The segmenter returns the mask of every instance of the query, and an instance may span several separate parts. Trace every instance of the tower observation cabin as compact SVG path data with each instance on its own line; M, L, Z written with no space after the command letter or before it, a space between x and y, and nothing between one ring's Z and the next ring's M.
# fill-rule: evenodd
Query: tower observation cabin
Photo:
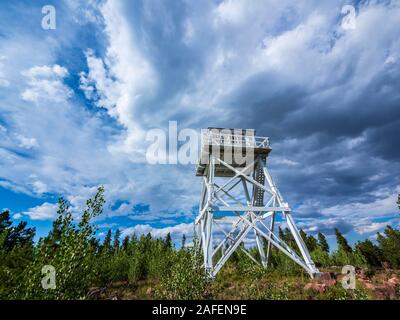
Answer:
M252 260L265 268L269 268L269 260L272 248L278 249L303 268L313 277L319 274L319 270L315 266L295 224L289 205L284 200L267 168L267 159L271 151L269 138L257 136L254 129L235 129L210 127L202 130L202 137L200 154L196 170L196 176L202 177L202 188L198 215L194 224L196 240L199 244L203 255L205 271L211 278L215 277L225 263L236 250L241 250ZM296 242L297 250L288 246L275 232L277 225L286 226ZM259 252L259 261L245 248L252 244L256 245Z

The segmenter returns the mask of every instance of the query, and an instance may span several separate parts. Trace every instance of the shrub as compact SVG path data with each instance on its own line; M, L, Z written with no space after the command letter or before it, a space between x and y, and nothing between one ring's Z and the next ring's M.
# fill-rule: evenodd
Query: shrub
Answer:
M96 280L97 270L97 266L93 257L95 252L91 240L95 233L95 229L90 224L91 219L101 214L104 201L103 195L104 189L100 187L93 199L87 200L87 207L82 216L81 220L78 224L74 224L74 220L65 200L59 199L58 219L53 224L54 229L50 236L40 242L36 250L34 260L25 270L22 274L19 282L19 286L14 290L14 297L28 299L78 299L85 298L87 290ZM52 265L56 271L56 288L52 289L44 290L41 285L41 281L43 277L41 270L44 265Z
M331 265L331 260L329 254L320 247L318 246L315 250L310 253L312 258L312 259L317 267L327 267Z
M207 288L208 282L202 264L202 260L200 255L196 254L194 250L180 250L174 255L172 267L167 275L161 279L159 286L155 293L155 297L163 299L171 299L190 300L207 298Z

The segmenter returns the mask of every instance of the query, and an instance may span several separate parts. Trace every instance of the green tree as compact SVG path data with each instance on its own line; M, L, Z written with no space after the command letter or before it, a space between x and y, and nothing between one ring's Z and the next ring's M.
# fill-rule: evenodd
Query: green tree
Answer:
M10 216L9 211L5 211L0 214L0 233L2 233L7 230L9 229L12 224L11 219L10 221Z
M112 242L112 232L110 228L109 230L108 230L102 245L102 252L105 253L111 253L112 251L111 240Z
M165 244L166 248L172 248L172 240L171 235L168 231L168 233L165 238Z
M113 244L113 248L114 252L118 251L120 246L120 240L119 240L121 235L121 231L118 229L117 229L114 236Z
M327 267L331 266L331 260L328 252L324 251L320 246L317 246L315 250L314 250L310 253L313 260L317 267Z
M351 247L348 243L346 239L340 231L336 228L334 229L338 246L338 250L342 250L346 253L350 253L352 252L352 248Z
M123 240L122 244L122 248L125 252L126 251L128 250L129 242L130 241L129 236L126 236Z
M181 248L184 249L185 247L186 240L186 236L187 235L183 234L182 239Z
M99 187L95 196L86 202L86 207L82 215L79 223L75 223L72 214L66 201L62 197L59 201L59 205L57 223L60 233L59 240L55 248L44 241L41 242L36 251L34 260L25 270L22 274L19 283L14 292L13 298L36 299L78 299L85 298L88 288L96 283L98 274L97 269L98 266L94 260L94 249L91 244L97 228L90 224L91 219L101 214L103 209L104 201L104 187ZM56 288L52 290L44 290L40 284L43 276L41 270L44 265L53 265L56 271Z
M35 228L27 228L27 223L26 221L22 221L15 227L11 228L7 238L7 242L6 245L10 248L12 248L16 246L20 246L20 247L28 245L29 246L33 245L33 239L35 235L36 231Z
M305 243L306 243L307 239L307 235L302 228L301 230L300 228L299 234L300 232L300 235Z
M27 222L25 221L20 222L17 226L13 227L10 217L9 211L5 211L0 214L0 233L5 233L5 237L3 245L8 252L17 246L21 247L26 246L32 246L34 237L36 232L35 228L27 228Z
M400 268L400 231L394 229L388 225L384 231L384 235L378 233L377 240L379 244L379 248L382 250L383 260L389 262L393 268Z
M285 236L283 231L281 227L279 225L278 230L278 237L283 240L284 240L284 238Z
M13 227L10 219L10 215L8 211L5 211L0 214L0 299L9 299L13 294L14 289L20 280L20 275L32 261L34 252L33 239L35 235L35 228L27 228L27 222L20 222L17 226Z
M156 291L156 298L167 299L190 300L207 298L208 293L207 289L208 281L205 275L204 269L202 266L201 254L196 253L195 249L192 248L188 250L181 250L176 252L172 259L172 263L166 276L162 277L159 285Z
M319 232L318 235L318 243L323 252L329 253L329 246L325 236L323 233Z
M300 234L307 247L309 251L313 251L317 248L318 244L318 241L311 235L307 235L301 228L300 233Z
M379 247L375 245L368 239L366 239L366 240L358 242L355 247L355 249L359 251L365 258L369 266L381 266L382 253L379 248Z

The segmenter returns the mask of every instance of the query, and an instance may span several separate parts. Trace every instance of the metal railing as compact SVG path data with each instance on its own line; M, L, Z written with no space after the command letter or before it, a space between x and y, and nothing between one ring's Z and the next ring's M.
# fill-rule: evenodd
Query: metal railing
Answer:
M205 132L202 136L202 145L215 145L233 147L239 147L262 148L267 148L270 146L269 137L262 137L251 135L240 135L220 133L209 132Z

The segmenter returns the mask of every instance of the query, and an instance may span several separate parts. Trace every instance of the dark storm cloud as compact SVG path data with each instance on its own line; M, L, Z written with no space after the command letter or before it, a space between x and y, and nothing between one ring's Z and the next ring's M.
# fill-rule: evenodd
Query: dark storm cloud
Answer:
M313 222L312 226L311 228L309 224L305 224L301 223L298 225L303 228L307 233L310 233L315 235L319 232L321 232L326 235L328 236L333 235L335 234L334 229L337 228L340 232L345 234L353 230L354 230L354 226L350 223L344 220L345 219L340 219L338 220L321 220L317 222Z
M369 59L368 45L352 48L353 54L331 61L322 56L316 61L312 76L321 77L320 70L326 72L324 81L315 86L305 77L303 84L293 81L285 75L274 72L264 72L254 75L243 82L227 96L226 101L230 108L226 124L236 127L256 128L259 134L269 136L272 142L271 167L276 172L280 187L293 203L301 203L307 200L318 201L320 207L340 205L354 202L368 203L383 197L375 192L380 189L395 190L400 183L400 150L399 146L400 132L400 69L399 62L387 63L389 49L383 45L374 55L382 59L370 59L378 64L359 67L359 59ZM386 38L374 40L390 43L392 54L398 50L399 36L386 35ZM295 166L275 162L274 157L282 157L296 163ZM366 67L377 70L373 75L364 75ZM312 209L304 209L303 216L313 216ZM315 207L314 217L321 214ZM303 71L300 63L298 73Z

